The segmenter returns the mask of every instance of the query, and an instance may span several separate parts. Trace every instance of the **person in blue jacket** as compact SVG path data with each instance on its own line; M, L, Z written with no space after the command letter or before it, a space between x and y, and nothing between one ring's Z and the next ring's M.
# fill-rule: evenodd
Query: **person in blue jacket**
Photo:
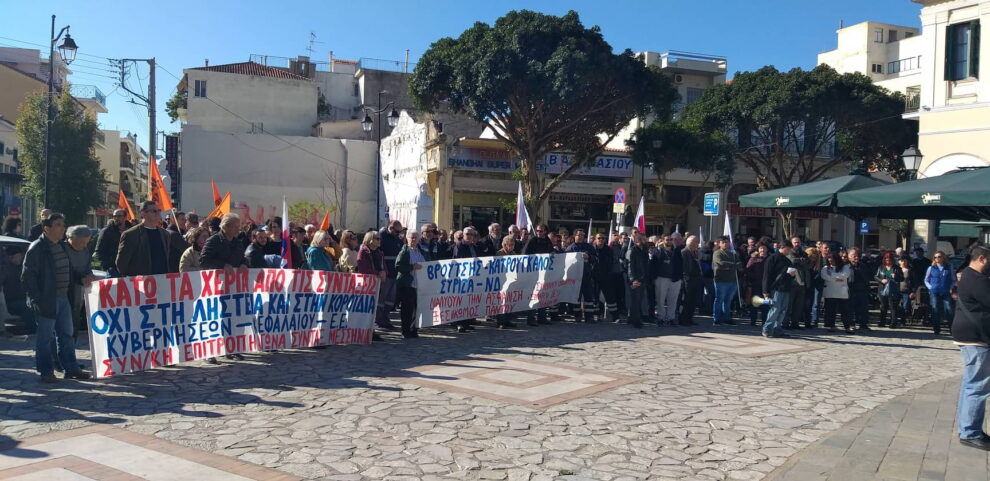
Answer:
M931 266L927 270L923 281L929 291L932 310L932 326L935 334L940 334L942 319L946 318L947 324L951 332L953 310L951 302L951 291L955 283L955 276L944 252L938 251L934 254Z

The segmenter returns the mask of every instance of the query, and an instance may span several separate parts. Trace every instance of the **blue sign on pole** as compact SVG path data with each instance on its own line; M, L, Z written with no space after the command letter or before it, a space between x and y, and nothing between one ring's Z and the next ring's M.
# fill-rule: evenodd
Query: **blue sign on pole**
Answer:
M868 234L870 230L870 227L869 222L865 221L861 221L859 224L859 233L862 234Z
M704 196L704 216L720 216L720 193L716 192L712 193L706 193Z

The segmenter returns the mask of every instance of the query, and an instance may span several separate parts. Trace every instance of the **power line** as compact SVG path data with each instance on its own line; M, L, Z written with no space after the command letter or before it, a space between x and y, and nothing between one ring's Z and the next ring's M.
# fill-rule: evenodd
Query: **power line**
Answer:
M45 48L50 48L50 45L47 45L39 43L30 42L13 38L0 36L0 39L2 39L33 46ZM107 57L92 54L77 52L77 56L84 56L104 60L112 60Z

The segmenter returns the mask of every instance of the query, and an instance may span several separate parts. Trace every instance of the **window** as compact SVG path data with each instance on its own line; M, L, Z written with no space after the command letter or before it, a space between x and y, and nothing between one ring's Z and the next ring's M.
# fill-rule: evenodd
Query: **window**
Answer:
M3 142L0 142L0 156L3 156L5 153L5 146Z
M952 81L978 77L979 63L979 21L974 21L947 26L946 38L945 67L944 79Z
M355 97L359 97L360 95L360 86L358 83L354 83L356 84L353 84L353 94Z
M194 88L194 97L205 98L207 97L207 81L203 80L195 80Z
M874 38L874 42L877 43L882 43L884 42L883 29L879 28L875 30Z
M881 64L872 64L872 72L875 73L883 73L883 68Z
M888 43L892 43L897 41L898 40L897 36L898 32L895 30L888 30Z
M906 31L908 32L905 32L904 38L910 38L914 36L914 32Z
M703 96L704 89L700 88L686 88L686 105L689 105L698 100Z

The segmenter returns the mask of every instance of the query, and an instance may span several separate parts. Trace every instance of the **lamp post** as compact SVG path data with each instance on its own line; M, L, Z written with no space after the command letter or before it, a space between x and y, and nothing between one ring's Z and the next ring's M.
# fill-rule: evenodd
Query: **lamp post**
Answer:
M378 92L378 109L365 108L366 114L361 123L363 132L370 132L375 124L370 115L374 113L377 117L376 154L377 165L376 206L375 210L376 220L376 229L380 228L380 204L382 175L381 170L381 157L380 153L381 143L381 114L390 108L391 110L387 116L387 122L390 127L396 127L400 116L394 107L394 102L390 102L382 108L381 101L382 94L388 94L387 90Z
M913 145L911 145L903 152L901 156L905 171L908 173L908 180L915 180L923 158L922 153ZM903 246L906 249L910 247L911 239L915 230L914 219L908 219L908 234L907 245Z
M56 68L54 54L56 44L63 34L65 35L63 42L57 47L63 61L68 65L74 61L78 47L70 35L68 25L62 28L56 36L55 31L55 22L56 16L52 14L48 81L47 85L48 91L48 97L46 127L46 136L44 154L44 184L43 207L48 209L49 195L50 161L51 139L51 133L54 121L54 72Z

